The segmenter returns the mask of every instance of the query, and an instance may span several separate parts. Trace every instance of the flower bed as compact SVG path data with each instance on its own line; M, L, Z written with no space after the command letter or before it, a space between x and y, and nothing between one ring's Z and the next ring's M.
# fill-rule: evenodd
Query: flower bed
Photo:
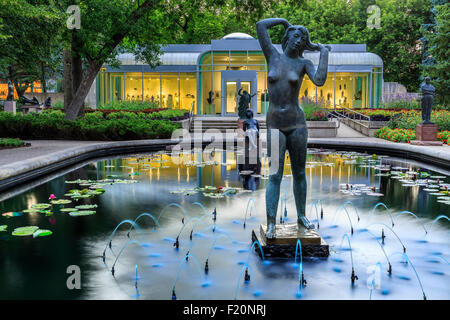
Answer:
M394 142L403 142L410 143L411 141L416 139L416 134L415 130L409 129L402 129L398 128L392 129L388 127L383 127L375 132L375 137L387 140ZM449 144L450 131L442 131L437 133L437 139L441 141L445 144Z
M442 132L438 132L437 136L438 140L442 141L445 144L450 145L450 139L449 141L450 135L450 131L440 131Z
M414 130L406 129L392 129L388 127L382 127L384 128L378 129L375 133L375 137L387 140L394 142L408 142L408 144L411 140L415 140L416 135Z

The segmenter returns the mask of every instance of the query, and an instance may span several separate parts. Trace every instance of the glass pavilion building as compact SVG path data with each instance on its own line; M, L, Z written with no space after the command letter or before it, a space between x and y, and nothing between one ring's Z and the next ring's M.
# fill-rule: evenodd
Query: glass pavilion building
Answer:
M177 44L163 47L163 53L160 58L162 64L153 69L143 62L136 60L132 54L122 54L118 57L122 64L118 69L107 66L103 67L96 80L97 106L116 101L153 101L162 108L182 109L189 110L193 104L195 115L237 116L237 93L241 87L252 95L256 93L251 102L251 107L255 114L265 114L268 107L267 84L267 65L258 41L247 34L235 33L218 40L212 40L210 44ZM305 75L299 95L299 100L305 97L328 107L366 108L377 107L381 102L383 78L383 60L377 55L366 51L366 44L334 44L329 55L328 77L323 87L316 87L309 78ZM304 57L310 60L317 66L320 53L305 51ZM275 45L280 52L282 45Z

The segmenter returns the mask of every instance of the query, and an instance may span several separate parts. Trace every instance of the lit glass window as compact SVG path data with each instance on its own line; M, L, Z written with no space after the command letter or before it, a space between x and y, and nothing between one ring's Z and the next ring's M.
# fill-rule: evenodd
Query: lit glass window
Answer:
M128 101L141 101L143 100L142 93L142 73L126 73L125 76L125 100Z
M143 93L144 97L144 101L149 102L155 103L158 106L160 106L160 73L144 73L143 78L144 91Z
M180 109L184 109L189 111L193 103L195 103L196 95L196 73L180 73ZM196 110L193 111L196 113Z
M162 107L172 109L180 109L179 102L179 94L178 77L178 73L162 73L161 77L162 81L162 89L161 93L162 97Z

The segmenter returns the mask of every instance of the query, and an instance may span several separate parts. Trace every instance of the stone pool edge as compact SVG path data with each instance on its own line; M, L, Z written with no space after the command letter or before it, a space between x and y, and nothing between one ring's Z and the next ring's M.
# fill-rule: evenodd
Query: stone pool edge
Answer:
M157 140L139 140L95 143L88 145L74 147L57 152L21 161L16 162L6 165L0 166L0 192L17 185L61 169L68 166L93 158L123 154L165 150L167 146L179 144L182 140L162 139ZM423 162L435 165L446 170L450 170L450 150L434 149L431 147L415 146L408 144L403 144L380 141L368 141L364 139L352 140L346 139L308 138L308 147L313 148L320 148L333 149L345 151L355 151L389 155ZM191 146L205 146L213 142L211 139L191 139ZM222 140L223 147L230 144L230 141ZM232 144L237 145L237 139L235 138Z

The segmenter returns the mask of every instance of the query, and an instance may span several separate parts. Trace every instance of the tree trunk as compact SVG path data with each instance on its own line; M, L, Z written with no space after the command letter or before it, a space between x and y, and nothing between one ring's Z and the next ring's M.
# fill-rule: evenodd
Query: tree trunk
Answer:
M44 62L41 62L41 82L42 92L45 94L47 92L45 76L45 66Z
M66 114L65 118L68 120L76 120L87 96L92 85L103 63L92 63L89 67L81 82L81 83L76 92L71 103L66 110Z
M72 58L70 49L64 49L63 54L63 59L64 81L64 111L66 112L68 109L68 107L72 101L73 97L72 82Z
M77 30L74 29L72 32L72 40L71 44L72 48L72 63L71 68L72 66L72 95L75 97L77 91L82 81L83 77L83 62L81 57L78 53L81 46L81 44L77 34ZM80 117L84 116L84 101L81 107L77 116Z

